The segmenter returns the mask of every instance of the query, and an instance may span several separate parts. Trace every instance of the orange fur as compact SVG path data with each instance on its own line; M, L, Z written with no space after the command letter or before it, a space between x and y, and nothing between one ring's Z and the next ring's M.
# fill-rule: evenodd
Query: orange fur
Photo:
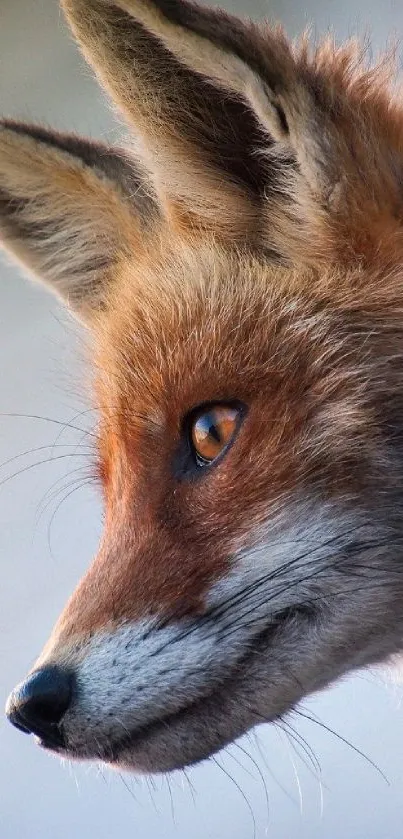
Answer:
M136 134L128 152L87 149L76 139L50 135L38 140L39 130L4 127L0 133L0 215L6 245L34 269L46 267L45 279L71 300L89 326L94 340L95 390L99 410L99 471L105 496L105 530L98 555L64 611L39 662L83 663L91 638L156 619L172 624L202 618L217 584L231 578L237 558L257 544L263 529L313 498L321 509L365 515L368 528L381 512L392 529L398 514L400 439L403 405L402 355L403 173L403 108L390 86L390 60L367 69L364 52L352 44L339 49L329 39L312 51L306 38L292 47L281 30L240 21L189 2L158 0L64 0L63 6L85 54ZM174 467L188 417L197 406L239 400L247 409L235 441L219 464L192 481ZM320 676L306 683L306 693L357 664L336 646L342 634L338 626L320 661ZM74 229L74 281L58 285L60 252L54 245L62 240L65 255ZM83 233L101 256L88 278L83 266ZM355 649L371 616L369 609L344 643ZM328 677L323 675L332 656L336 664ZM105 174L105 154L111 162L111 176ZM285 709L297 700L288 691ZM372 649L362 661L375 660Z

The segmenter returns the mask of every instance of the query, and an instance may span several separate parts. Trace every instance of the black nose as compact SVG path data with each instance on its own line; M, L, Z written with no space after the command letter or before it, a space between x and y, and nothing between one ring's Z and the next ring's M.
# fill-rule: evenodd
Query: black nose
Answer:
M45 747L56 748L63 746L63 735L58 727L70 704L72 692L72 675L56 666L48 666L33 673L13 691L8 700L6 708L6 713L10 722L21 731L38 735Z

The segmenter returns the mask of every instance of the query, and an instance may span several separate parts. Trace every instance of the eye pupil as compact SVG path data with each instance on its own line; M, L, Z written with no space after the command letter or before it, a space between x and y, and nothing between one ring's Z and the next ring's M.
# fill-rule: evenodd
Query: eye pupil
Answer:
M191 428L191 443L198 465L206 465L211 463L224 451L235 435L237 429L239 416L239 409L229 405L218 405L211 408L203 410L196 414L193 420Z
M217 418L211 411L199 417L195 424L195 434L201 442L211 438L211 442L215 441L217 443L221 443L222 436Z
M221 437L219 425L217 425L215 419L213 415L209 415L207 420L208 424L208 433L216 442L220 443L222 438Z

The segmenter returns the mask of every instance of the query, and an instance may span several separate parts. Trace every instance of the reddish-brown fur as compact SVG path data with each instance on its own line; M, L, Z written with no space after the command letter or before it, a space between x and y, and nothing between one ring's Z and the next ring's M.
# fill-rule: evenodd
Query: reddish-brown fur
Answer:
M292 48L281 30L233 20L222 13L203 10L193 3L137 0L64 0L63 5L81 46L136 135L136 144L119 163L119 181L81 153L75 161L73 140L38 136L6 124L0 134L0 216L5 244L65 295L92 330L99 409L99 471L105 496L105 531L98 555L67 606L41 659L62 661L94 634L152 617L167 623L203 615L212 586L227 575L240 552L258 543L264 526L313 496L326 510L365 512L371 524L382 505L391 509L400 490L399 444L403 409L402 353L403 175L403 108L390 91L390 61L367 71L363 54L353 45L338 49L329 40L313 51L306 40ZM221 462L196 480L185 479L175 466L187 416L196 406L237 399L248 408L235 442ZM48 276L50 236L37 234L50 223L56 242L73 241L74 295L64 274L60 282ZM85 214L96 201L89 241L91 253L102 255L100 270L88 278L82 266L84 233L76 227L75 207ZM27 233L36 239L32 259L25 254ZM30 170L24 163L24 149L30 152Z
M62 618L64 638L151 614L191 614L203 608L204 593L229 567L228 559L236 548L249 543L253 510L253 533L266 520L268 507L273 517L291 491L308 492L310 484L320 485L323 500L369 498L379 484L378 470L369 469L370 458L378 442L380 404L371 389L363 399L367 373L361 358L369 327L380 332L365 360L376 376L379 344L385 345L400 316L400 303L394 297L395 277L381 291L378 280L359 270L343 277L333 272L306 272L305 277L280 268L272 269L270 298L262 312L262 284L267 285L267 267L250 259L235 260L216 248L202 255L207 273L183 288L187 251L177 265L165 246L162 261L155 268L147 255L147 290L141 265L122 268L122 284L117 289L119 300L97 324L98 397L103 417L100 428L101 471L105 478L106 527L101 552ZM233 449L213 476L198 483L178 482L172 475L172 459L180 437L180 419L197 403L231 400L234 396L254 406ZM378 387L392 397L397 375L392 371ZM378 313L382 296L388 300L388 319ZM158 281L163 270L166 294Z

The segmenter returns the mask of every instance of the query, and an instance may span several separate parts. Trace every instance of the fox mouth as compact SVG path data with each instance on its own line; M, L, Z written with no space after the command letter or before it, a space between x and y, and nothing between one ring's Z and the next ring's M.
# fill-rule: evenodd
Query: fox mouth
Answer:
M287 608L276 614L268 625L256 638L249 648L221 681L217 681L212 690L202 697L188 703L176 711L168 713L126 732L117 738L108 737L105 743L99 737L96 750L91 751L85 743L85 734L80 738L81 742L75 742L74 729L67 734L65 725L61 723L50 736L37 736L39 745L60 755L80 760L99 760L111 765L117 765L140 771L168 771L199 762L219 750L254 725L269 722L289 710L302 696L302 687L285 706L273 707L272 712L265 713L253 702L254 670L261 667L262 656L268 656L282 633L290 623L313 621L317 610L305 605ZM247 720L244 724L235 721L235 729L231 724L226 734L220 725L212 738L211 734L211 723L225 715L224 708L230 703L233 716L237 717L237 704L242 709L246 695L249 706ZM170 752L169 756L162 755L164 751ZM209 732L209 736L203 737L203 732ZM193 733L197 729L197 738ZM173 755L171 747L174 743Z

